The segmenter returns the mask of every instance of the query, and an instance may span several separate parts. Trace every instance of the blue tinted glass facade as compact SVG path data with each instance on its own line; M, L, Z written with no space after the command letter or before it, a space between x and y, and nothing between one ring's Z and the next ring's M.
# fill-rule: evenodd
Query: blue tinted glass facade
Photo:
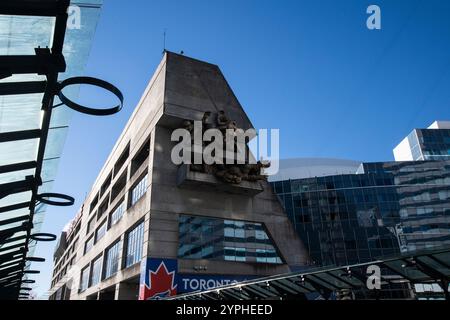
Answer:
M362 165L360 174L330 176L286 181L272 182L273 190L279 197L288 215L309 251L312 258L317 265L345 265L366 262L379 258L401 253L440 247L450 246L450 161L427 161L423 162L367 163Z
M421 150L423 158L415 158L413 159L426 160L450 160L450 129L423 129L419 130L416 130L417 134L417 137Z
M186 259L200 259L221 260L239 262L278 264L283 263L272 241L261 223L257 223L242 221L211 218L183 215L181 215L179 222L179 242L178 257Z

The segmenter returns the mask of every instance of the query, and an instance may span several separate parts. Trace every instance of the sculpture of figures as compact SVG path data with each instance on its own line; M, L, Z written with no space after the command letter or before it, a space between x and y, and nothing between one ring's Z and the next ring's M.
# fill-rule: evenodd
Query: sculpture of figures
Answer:
M228 128L229 120L227 116L226 116L224 111L222 110L218 112L217 118L217 122L218 128L222 131L223 131Z
M211 112L208 111L204 113L202 120L203 133L209 129L213 128L214 127L210 122L210 120Z
M235 130L239 129L237 127L237 125L235 121L230 121L227 126L227 129Z
M194 126L193 121L189 120L185 120L182 125L183 129L185 129L191 133L193 132L194 128Z
M223 164L217 163L211 165L203 164L191 164L190 169L195 172L200 172L213 175L224 182L234 184L240 184L243 180L254 182L261 180L267 180L267 176L263 175L261 169L270 167L270 163L264 163L260 161L255 164L245 163L247 164L225 164L225 158ZM229 120L224 111L222 110L218 112L215 123L210 123L211 112L205 112L202 119L203 133L207 130L215 127L219 129L224 133L228 130L232 130L233 134L238 128L236 122ZM193 121L187 120L183 122L183 128L192 133L194 129ZM226 139L225 134L223 139Z

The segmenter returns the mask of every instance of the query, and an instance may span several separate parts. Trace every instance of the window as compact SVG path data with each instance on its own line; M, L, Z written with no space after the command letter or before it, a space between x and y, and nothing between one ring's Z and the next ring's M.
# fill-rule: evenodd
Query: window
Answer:
M104 193L105 195L105 193L109 187L111 183L112 179L112 172L111 172L101 187L100 192L100 196L101 198Z
M84 292L88 287L89 281L89 266L87 266L81 271L80 284L80 292Z
M114 176L116 176L119 172L128 158L129 156L130 145L129 143L117 161L114 167Z
M127 234L127 243L126 264L126 268L137 263L141 260L142 256L143 246L144 226L143 222Z
M271 249L258 249L256 250L257 254L257 262L262 263L269 263L274 264L281 263L281 261L277 254L275 250Z
M147 190L147 185L148 175L145 175L137 184L133 189L131 193L131 204L132 206L138 202L146 192Z
M96 233L96 240L94 241L98 242L106 233L107 227L107 221L105 220L100 226L97 230Z
M96 221L96 217L94 216L95 217L91 218L91 221L90 219L87 226L87 230L86 234L88 234L92 231Z
M84 250L84 254L88 253L93 246L94 244L94 237L92 236L86 241Z
M133 176L149 157L150 149L150 140L147 140L138 152L136 156L133 159L131 163L131 176Z
M119 241L107 250L106 255L105 273L105 277L106 279L111 277L118 272L118 268L120 252L121 242Z
M118 207L112 212L110 220L110 226L112 226L116 224L122 217L124 213L125 209L125 203L123 202L121 203L120 203Z
M103 214L107 211L109 203L109 196L100 206L98 211L97 218L98 219L100 219Z
M450 192L449 190L445 190L443 191L439 191L439 200L445 200L450 199Z
M224 247L224 260L229 261L245 262L246 260L246 249L244 248Z
M255 223L243 221L229 220L182 215L179 222L179 240L178 257L186 259L199 259L222 260L240 262L283 264L282 260L279 256L273 242L261 223Z
M111 202L120 194L125 187L126 186L127 178L127 171L126 173L125 171L112 188L111 193Z
M95 208L99 200L99 198L98 194L97 194L92 201L90 207L90 212L92 212Z
M100 255L94 262L93 261L92 268L90 283L90 286L94 286L98 284L100 282L101 276L102 258Z

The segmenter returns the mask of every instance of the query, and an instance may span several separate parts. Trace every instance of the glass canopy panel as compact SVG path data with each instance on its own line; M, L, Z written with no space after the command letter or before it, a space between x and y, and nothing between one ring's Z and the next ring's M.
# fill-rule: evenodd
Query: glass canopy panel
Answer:
M443 264L448 267L450 267L450 252L445 252L447 253L440 253L431 255L436 259Z
M48 141L45 152L44 159L51 159L58 158L61 156L64 145L68 132L68 127L60 127L56 128L50 128L48 134Z
M0 15L0 55L35 55L35 48L52 46L56 18L51 17L10 16ZM80 28L67 28L63 50L67 67L66 72L59 75L59 81L70 77L84 75L84 68L88 58L101 7L103 0L72 0L72 5L76 5L81 9ZM41 125L43 112L41 111L43 94L8 95L0 97L0 133L40 129ZM44 184L39 188L39 193L51 192L63 146L66 138L69 124L73 111L65 106L61 106L53 109L42 169L41 176ZM0 166L36 161L39 139L32 139L0 143ZM23 192L9 195L0 199L0 208L21 203L26 203L31 200L32 192ZM25 180L26 176L35 175L35 169L28 169L0 174L0 184ZM32 74L22 74L0 79L0 83L44 81L46 77ZM39 232L43 221L46 205L38 204L35 209L33 233ZM25 208L1 213L0 221L30 215L29 209ZM0 255L17 252L17 248L7 248L24 244L18 240L4 245L5 249ZM76 101L79 90L79 86L70 86L65 91L66 95L72 100ZM14 222L0 227L0 231L15 227L20 226L23 222ZM32 256L36 245L36 241L30 241L28 255ZM60 104L59 99L55 97L54 105ZM16 233L15 238L25 233ZM26 269L32 264L26 263Z
M348 289L352 287L352 286L345 282L332 276L332 275L326 273L322 273L320 274L316 274L316 277L320 278L320 279L325 281L339 288Z
M288 279L284 279L276 280L279 282L284 285L293 289L296 291L303 293L306 293L311 292L304 287L300 286L291 278Z
M434 260L429 257L425 256L421 257L420 256L417 260L423 263L440 273L446 276L450 277L450 269L444 266L440 263Z
M13 164L31 161L36 161L36 157L39 139L31 139L27 140L15 141L0 143L0 166Z
M394 270L401 275L407 279L416 280L424 280L430 277L418 270L414 267L412 266L408 266L406 261L400 260L395 260L393 261L388 261L384 263L385 265Z
M52 45L53 32L55 21L54 17L15 16L14 16L0 15L0 55L35 55L34 49L40 47L51 47Z
M23 192L9 195L1 199L0 200L0 208L16 204L27 202L29 202L31 198L32 194L29 190L28 192ZM26 209L17 210L5 212L1 213L1 221L6 220L22 216L25 211L28 215L30 210Z
M333 275L340 278L344 281L351 284L351 285L358 286L364 286L365 284L355 277L353 276L348 276L348 275L345 270L334 270L328 272Z
M5 173L4 174L0 174L0 184L13 182L22 181L27 176L34 176L35 172L35 169L26 169L28 170L23 170Z
M41 109L43 94L26 94L22 95L16 95L0 96L0 132L9 132L26 130L39 129L41 124Z

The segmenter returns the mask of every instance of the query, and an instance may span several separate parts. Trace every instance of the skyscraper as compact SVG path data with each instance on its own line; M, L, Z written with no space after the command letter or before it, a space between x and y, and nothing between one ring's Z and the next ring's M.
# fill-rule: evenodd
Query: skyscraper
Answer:
M279 196L288 215L316 264L321 266L332 265L346 265L372 261L382 257L391 256L396 254L450 246L450 161L419 161L415 162L362 163L358 174L347 174L272 182L274 190Z
M436 121L426 129L415 129L393 150L395 159L397 161L407 161L430 160L450 160L450 121Z

